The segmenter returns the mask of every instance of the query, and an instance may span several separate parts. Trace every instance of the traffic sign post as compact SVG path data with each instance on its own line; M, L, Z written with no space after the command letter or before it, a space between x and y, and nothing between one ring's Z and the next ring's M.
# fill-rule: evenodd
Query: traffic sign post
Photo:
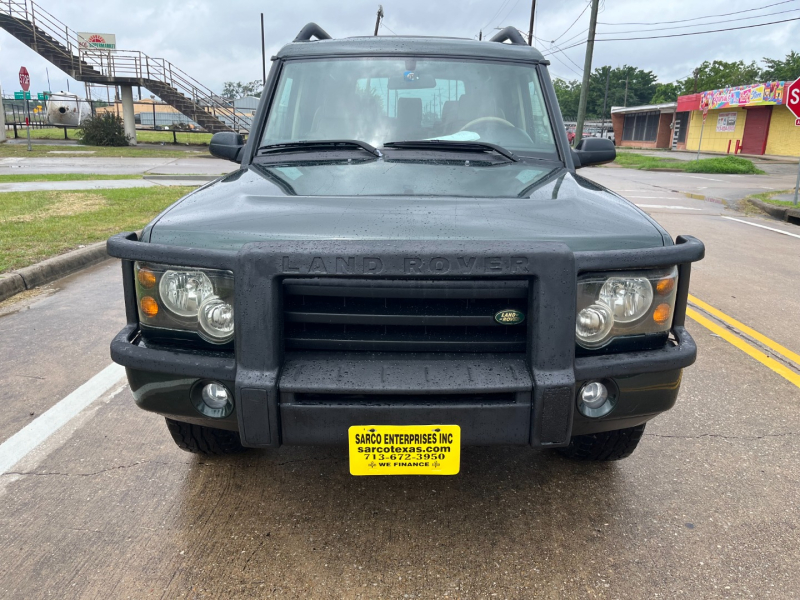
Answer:
M703 113L700 135L696 160L699 160L704 128L709 108L708 102L701 102L701 106Z
M30 110L28 101L30 97L29 91L30 85L30 76L25 66L22 66L19 72L19 79L25 99L26 119L27 131L28 151L32 151L30 129Z
M786 105L795 117L795 126L800 126L800 77L786 86ZM800 162L798 168L798 176L796 182L793 204L798 205L798 188L800 188Z

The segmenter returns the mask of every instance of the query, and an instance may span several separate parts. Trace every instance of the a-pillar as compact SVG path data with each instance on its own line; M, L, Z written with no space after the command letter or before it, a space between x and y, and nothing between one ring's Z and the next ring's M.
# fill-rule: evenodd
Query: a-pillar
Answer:
M5 114L2 99L2 88L0 88L0 143L5 142L6 138L5 127L6 129L5 120Z
M135 118L133 100L133 93L132 86L124 86L120 86L123 112L123 119L125 134L129 137L131 145L137 145L136 135Z

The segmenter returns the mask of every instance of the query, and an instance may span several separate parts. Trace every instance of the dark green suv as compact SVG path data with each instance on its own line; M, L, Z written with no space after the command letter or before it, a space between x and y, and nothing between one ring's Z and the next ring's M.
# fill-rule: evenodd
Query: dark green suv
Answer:
M629 201L576 174L576 168L612 161L616 153L610 140L587 139L570 149L544 58L509 27L487 42L446 38L369 37L334 40L313 23L276 55L247 143L234 131L214 135L210 153L241 163L240 169L182 198L151 222L140 237L126 233L109 239L109 253L122 260L128 324L111 343L112 359L125 366L137 405L165 416L174 439L185 451L218 454L259 446L349 444L351 473L457 473L461 445L520 444L557 449L574 458L611 461L631 454L648 420L675 404L683 368L693 364L697 350L684 325L691 262L703 258L703 244L690 236L673 240L661 226Z

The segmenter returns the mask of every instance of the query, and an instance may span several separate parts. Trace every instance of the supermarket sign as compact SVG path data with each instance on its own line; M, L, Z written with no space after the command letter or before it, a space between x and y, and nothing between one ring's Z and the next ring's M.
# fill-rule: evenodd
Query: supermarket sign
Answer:
M115 34L103 34L97 33L79 32L77 34L79 45L81 49L91 49L112 50L116 50L116 41Z

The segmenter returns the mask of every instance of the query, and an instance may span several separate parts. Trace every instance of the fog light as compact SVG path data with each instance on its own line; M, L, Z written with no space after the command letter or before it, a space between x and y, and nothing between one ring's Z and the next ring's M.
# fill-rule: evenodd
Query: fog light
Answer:
M204 403L212 409L223 409L230 399L227 389L219 383L209 383L202 388L202 398Z
M616 403L616 397L603 382L597 381L594 381L585 383L581 388L578 395L578 408L580 413L586 416L594 418L604 416L610 412L614 407Z
M192 401L196 409L204 415L209 417L218 418L226 417L232 412L234 405L233 396L223 384L215 381L207 382L201 382L195 386L192 395Z
M582 402L589 408L598 408L608 400L608 391L605 385L599 382L591 382L584 385L581 389L580 393Z

